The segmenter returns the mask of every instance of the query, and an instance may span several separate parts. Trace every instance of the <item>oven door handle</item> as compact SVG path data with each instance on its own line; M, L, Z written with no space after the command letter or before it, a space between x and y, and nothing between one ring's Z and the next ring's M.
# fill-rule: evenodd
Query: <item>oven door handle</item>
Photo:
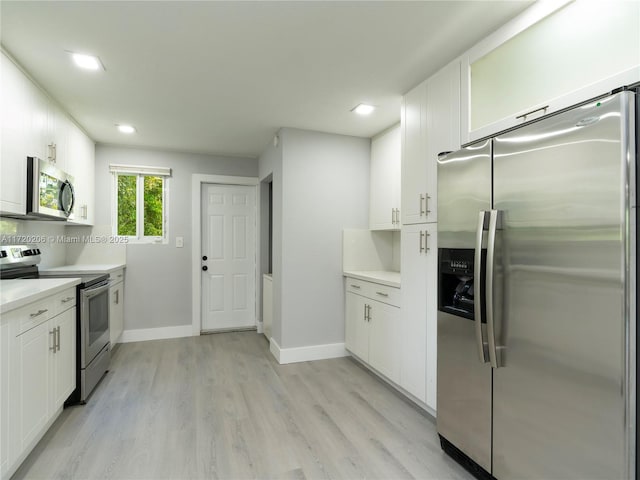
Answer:
M102 293L103 292L108 290L110 286L109 283L104 283L106 284L102 285L88 289L81 290L83 298L89 299L93 297Z

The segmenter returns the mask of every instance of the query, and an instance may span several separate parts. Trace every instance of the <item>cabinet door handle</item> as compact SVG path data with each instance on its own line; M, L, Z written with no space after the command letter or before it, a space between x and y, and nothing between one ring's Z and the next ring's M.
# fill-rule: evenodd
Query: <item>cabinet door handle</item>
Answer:
M419 234L419 253L421 253L424 251L423 242L424 235L424 231L420 231Z
M534 113L536 113L540 111L544 111L545 114L546 112L546 110L550 107L547 105L531 111L521 115L515 117L516 119L520 119L521 118L526 121L526 117Z
M367 321L367 306L365 303L363 310L363 320L366 321Z
M431 210L429 208L429 200L431 197L427 194L429 193L425 193L425 216L428 216L431 212Z
M47 309L42 309L35 313L31 313L30 316L32 318L38 317L39 316L47 312L49 310Z
M425 200L425 196L422 194L420 194L419 197L419 209L421 218L424 214L425 216L425 211L423 208L423 201Z
M116 290L115 293L115 304L119 304L119 290Z
M430 248L428 243L428 239L430 236L430 234L426 231L424 232L425 244L425 252L428 251L430 251Z
M371 305L367 305L368 313L367 317L369 322L371 321Z
M76 297L70 296L72 297L67 297L61 301L62 304L67 303L75 298Z
M53 343L51 347L48 349L51 350L54 354L56 351L56 328L55 328L48 333L51 335L53 335Z
M56 327L56 351L59 351L60 349L60 326Z
M81 211L82 209L82 215L81 215L83 219L87 219L88 217L88 207L85 203L85 205L83 205Z
M384 297L388 297L389 295L387 293L376 291L376 295L377 294Z
M391 222L393 226L395 223L395 209L392 208L392 222Z

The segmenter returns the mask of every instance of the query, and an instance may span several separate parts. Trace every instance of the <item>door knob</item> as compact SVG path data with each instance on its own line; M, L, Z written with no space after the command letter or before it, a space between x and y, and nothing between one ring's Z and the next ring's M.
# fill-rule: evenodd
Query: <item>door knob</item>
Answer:
M202 270L205 271L209 270L208 269L208 267L206 266L202 266Z
M205 261L209 258L207 256L203 256L202 259L204 261Z

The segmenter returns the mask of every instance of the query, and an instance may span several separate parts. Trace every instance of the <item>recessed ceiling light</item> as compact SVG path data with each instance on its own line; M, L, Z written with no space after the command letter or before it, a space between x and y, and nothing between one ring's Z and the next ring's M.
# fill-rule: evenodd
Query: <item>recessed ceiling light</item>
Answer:
M351 110L353 112L362 115L368 115L373 112L375 108L374 106L366 104L360 103L362 104L359 104Z
M120 125L116 125L116 126L121 133L130 134L137 132L134 126L121 124Z
M95 70L104 69L102 63L98 57L90 55L71 52L69 52L73 58L74 62L78 67L89 70Z

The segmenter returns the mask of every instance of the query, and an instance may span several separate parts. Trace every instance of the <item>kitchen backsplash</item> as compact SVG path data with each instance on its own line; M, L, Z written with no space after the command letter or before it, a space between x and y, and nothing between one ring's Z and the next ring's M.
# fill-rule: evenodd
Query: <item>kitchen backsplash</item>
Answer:
M79 238L85 240L75 243L70 243L67 245L66 258L66 264L107 264L126 263L126 245L121 243L115 243L108 241L113 238L111 225L102 225L100 226L94 226L90 228L78 226L71 226L67 227L67 234L75 238Z
M400 242L401 236L400 232L380 231L373 231L366 229L344 229L343 234L343 271L400 271Z
M126 246L122 244L113 244L108 241L111 236L111 225L90 227L78 226L71 226L62 222L42 221L27 221L5 218L1 218L0 223L0 244L4 245L15 244L24 244L33 245L41 250L41 258L40 267L54 267L71 264L105 264L126 263Z
M0 219L0 244L5 245L16 244L23 245L21 244L34 245L42 251L40 267L53 267L65 265L66 261L68 234L64 223L49 221L25 221L6 218Z

